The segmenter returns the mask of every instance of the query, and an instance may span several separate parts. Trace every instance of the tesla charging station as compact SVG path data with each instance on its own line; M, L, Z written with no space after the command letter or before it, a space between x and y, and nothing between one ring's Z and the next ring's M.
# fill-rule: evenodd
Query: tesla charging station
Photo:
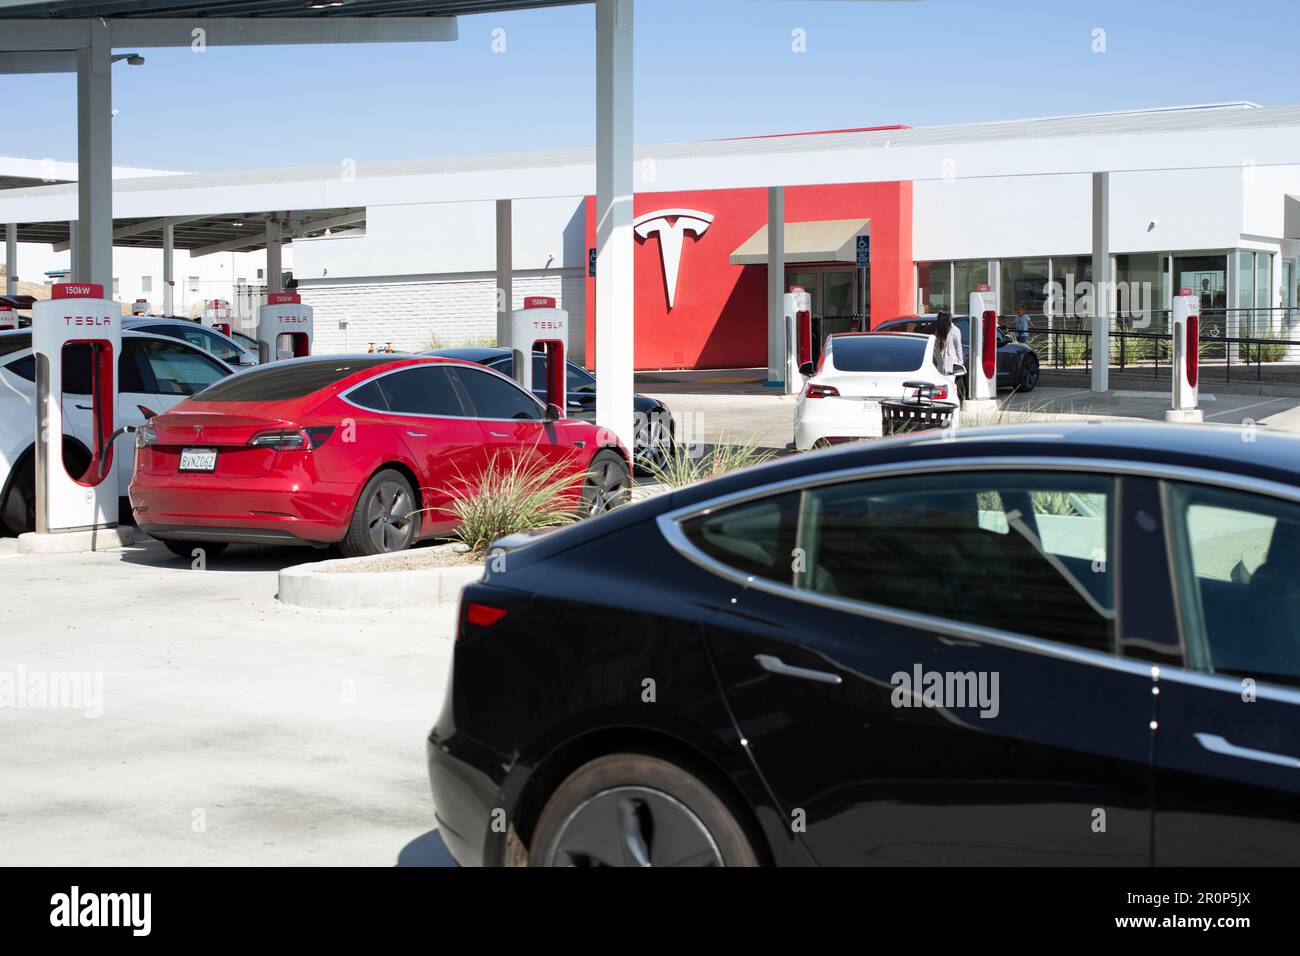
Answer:
M801 287L794 286L784 295L783 308L786 333L786 354L785 395L794 395L802 390L802 378L799 367L813 360L811 314L811 295Z
M87 283L54 284L51 299L33 304L32 344L35 357L37 436L35 451L36 493L36 533L20 535L20 551L81 550L130 543L130 533L118 528L118 485L113 452L117 415L117 367L121 349L121 310L118 303L104 296L102 285ZM89 402L90 433L79 433L64 426L64 370L81 367L84 360L89 380L90 395L76 394L73 400L82 409ZM90 451L90 463L84 474L71 475L64 464L63 435L75 434ZM79 355L69 356L68 349L76 349Z
M0 302L0 331L13 330L18 328L18 318L17 313L13 308L6 304Z
M996 295L987 284L981 284L970 294L969 303L970 328L969 359L967 370L967 402L995 402L997 395L997 302Z
M1166 412L1166 421L1198 422L1203 420L1203 414L1199 406L1199 304L1191 289L1184 287L1172 301L1173 373L1172 378L1172 408Z
M211 300L206 303L201 316L201 323L216 330L229 337L231 333L231 312L229 303L223 300Z
M291 350L294 357L309 356L313 331L313 311L311 306L303 304L297 292L268 293L267 303L259 308L257 335L259 350L259 361L263 364L276 360L278 356L277 343L281 336L289 336L291 343Z
M568 317L566 311L557 307L555 298L545 296L526 296L522 308L511 312L509 346L512 351L514 378L522 387L531 392L534 388L532 355L535 350L544 353L546 366L545 403L557 405L563 414L566 407L566 356L568 332Z

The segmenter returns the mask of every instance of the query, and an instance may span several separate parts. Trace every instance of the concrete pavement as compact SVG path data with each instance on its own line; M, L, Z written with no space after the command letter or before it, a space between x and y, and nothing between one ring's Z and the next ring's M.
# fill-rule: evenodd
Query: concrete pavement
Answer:
M0 864L60 865L392 865L396 863L451 863L435 831L422 743L442 701L450 658L455 607L394 611L314 611L282 606L274 600L278 568L304 560L305 551L234 548L199 572L152 542L120 551L62 556L0 555L5 591L0 618Z

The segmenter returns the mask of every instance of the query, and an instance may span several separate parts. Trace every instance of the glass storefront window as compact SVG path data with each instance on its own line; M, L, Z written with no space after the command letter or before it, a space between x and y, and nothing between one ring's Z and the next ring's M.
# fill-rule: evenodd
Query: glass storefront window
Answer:
M1092 314L1091 284L1092 278L1092 262L1090 256L1063 256L1051 258L1054 288L1060 290L1060 301L1052 304L1053 315L1060 327L1072 327L1076 320L1085 319ZM1085 282L1090 284L1084 288L1079 288Z
M1116 301L1117 317L1124 323L1136 329L1144 329L1160 323L1155 321L1163 314L1164 304L1163 291L1166 285L1165 264L1168 258L1156 253L1120 255L1115 257Z
M1014 315L1018 305L1024 305L1032 320L1045 315L1049 278L1049 260L1045 258L1033 259L1003 259L1000 264L999 312L1004 315Z
M951 288L951 263L947 261L940 262L918 262L918 308L921 314L931 314L945 309L951 311L952 307Z
M988 260L955 261L954 266L953 300L955 304L954 314L966 314L969 307L969 296L980 284L987 285L989 281L989 265Z

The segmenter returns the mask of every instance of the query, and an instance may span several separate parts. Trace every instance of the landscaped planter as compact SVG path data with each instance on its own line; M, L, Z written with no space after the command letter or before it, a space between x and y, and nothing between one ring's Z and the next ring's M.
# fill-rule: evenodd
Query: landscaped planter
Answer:
M303 607L329 609L426 607L456 602L464 586L480 579L484 572L484 562L463 563L464 545L451 544L388 555L322 561L285 568L279 574L279 600L285 604Z

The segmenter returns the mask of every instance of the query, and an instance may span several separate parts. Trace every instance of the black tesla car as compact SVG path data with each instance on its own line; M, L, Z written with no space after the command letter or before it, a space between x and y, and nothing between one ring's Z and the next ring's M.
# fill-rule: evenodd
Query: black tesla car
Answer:
M1037 386L1040 374L1039 360L1036 352L1029 346L1014 340L999 328L997 332L997 388L1002 389L1014 389L1020 392L1031 392ZM935 315L921 315L900 317L888 320L875 327L873 331L915 332L934 335ZM969 315L953 316L953 323L960 331L963 347L963 363L969 368L970 322Z
M656 399L637 394L634 398L635 431L634 440L634 455L639 469L649 464L663 466L674 452L675 424L668 407ZM595 421L596 379L588 370L572 362L566 362L566 400L568 417L590 421ZM427 351L421 354L454 358L487 366L509 377L513 377L513 354L509 349L494 347L453 347ZM545 362L544 355L534 354L533 383L538 398L544 400Z
M914 864L1298 864L1300 853L1300 440L1261 433L1246 445L1237 430L1190 426L1053 424L902 437L788 458L636 504L507 550L463 596L451 686L427 745L435 808L443 838L460 863L559 865Z

